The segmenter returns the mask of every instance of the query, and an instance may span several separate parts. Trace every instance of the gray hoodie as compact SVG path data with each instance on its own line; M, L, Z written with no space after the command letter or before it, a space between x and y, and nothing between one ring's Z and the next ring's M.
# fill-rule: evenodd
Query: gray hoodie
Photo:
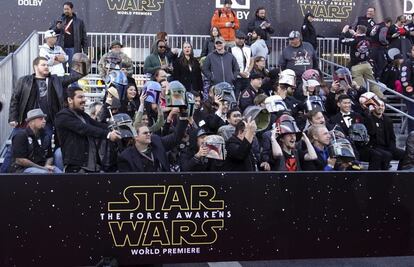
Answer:
M235 81L240 71L239 66L236 59L232 54L228 52L224 52L224 54L220 54L216 51L211 53L207 56L205 61L202 67L202 71L203 73L211 83L211 86L221 82L227 82L231 84Z

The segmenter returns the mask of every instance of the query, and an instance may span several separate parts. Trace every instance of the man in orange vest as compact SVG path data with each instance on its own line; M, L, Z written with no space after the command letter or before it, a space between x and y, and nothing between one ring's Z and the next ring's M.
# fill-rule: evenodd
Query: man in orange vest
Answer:
M226 42L226 44L229 48L235 46L235 31L240 28L239 21L235 13L231 8L232 0L224 0L224 7L216 10L211 20L211 27L216 27L219 29L222 36Z

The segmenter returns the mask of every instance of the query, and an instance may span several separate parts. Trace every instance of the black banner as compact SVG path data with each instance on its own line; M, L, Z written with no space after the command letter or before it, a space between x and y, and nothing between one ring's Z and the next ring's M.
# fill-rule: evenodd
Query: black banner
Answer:
M135 33L149 33L153 34L159 31L165 31L172 34L184 34L199 35L208 34L212 15L215 9L221 7L224 0L189 1L185 0L109 0L87 1L74 0L74 11L85 23L88 32ZM376 20L380 21L387 16L394 18L401 14L406 14L410 19L414 9L414 0L385 1L330 0L262 0L258 1L248 0L234 0L233 8L241 23L241 29L246 31L248 21L254 18L255 10L260 6L264 6L267 10L268 17L276 31L274 36L286 36L292 30L299 30L302 24L304 15L309 11L316 16L315 27L319 35L327 37L337 37L344 25L354 22L356 17L364 15L368 6L376 7ZM58 18L62 12L62 4L66 1L44 0L11 0L2 2L0 13L0 39L2 44L21 43L33 30L44 31L48 29L52 21Z
M123 265L150 263L189 262L339 257L413 255L414 180L409 172L379 174L375 172L327 173L273 173L135 174L65 175L17 175L0 176L1 212L0 266L74 266L95 265L103 256L114 257Z

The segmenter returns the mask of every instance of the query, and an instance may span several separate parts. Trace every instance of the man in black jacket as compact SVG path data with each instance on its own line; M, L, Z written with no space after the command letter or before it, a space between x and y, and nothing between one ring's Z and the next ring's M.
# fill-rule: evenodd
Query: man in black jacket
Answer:
M51 125L54 121L56 113L63 107L64 95L63 89L75 81L81 78L83 74L75 73L70 76L59 77L55 75L50 75L49 69L47 63L47 59L43 57L38 57L33 60L33 65L35 73L21 77L17 82L17 84L13 91L10 101L9 116L9 124L13 127L22 126L25 121L27 112L32 109L39 108L46 114L48 118L47 123Z
M257 127L254 120L248 119L248 122L241 121L237 124L234 135L226 142L227 157L226 160L226 170L231 171L257 171L257 160L254 155L252 147L253 142L256 132Z
M63 171L52 165L53 161L51 145L50 139L46 135L43 130L46 124L46 115L39 109L33 109L28 112L26 121L28 125L25 129L16 133L12 140L13 158L13 163L9 172L39 173L45 174L48 173L60 173Z
M107 124L97 122L85 113L85 96L82 89L77 87L71 87L67 89L67 103L68 107L63 108L56 116L56 129L61 145L63 157L63 162L65 166L65 172L81 173L84 172L98 172L100 168L98 160L98 148L96 143L96 139L107 139L114 141L121 139L119 131L109 131Z
M65 52L69 57L68 63L72 62L72 58L75 53L83 53L87 54L88 50L88 43L87 34L83 20L79 19L73 11L73 2L65 2L63 5L63 13L60 18L53 22L50 29L55 31L55 33L59 34L57 44L63 48L64 48Z
M330 120L332 124L340 126L346 136L348 136L349 128L352 124L361 122L362 124L362 116L356 112L352 111L352 102L350 96L343 94L338 97L337 104L339 108L339 112L334 116L330 118Z
M396 160L401 160L404 154L404 151L396 147L396 137L394 131L393 122L389 117L384 114L385 105L382 101L378 107L377 105L372 112L367 118L365 123L367 127L368 133L370 137L370 144L374 149L378 151L385 157Z
M135 138L135 145L124 150L118 157L118 170L121 172L167 172L170 170L170 166L167 155L167 152L175 147L180 142L184 135L188 122L187 117L180 116L177 126L174 133L161 137L150 132L148 127L142 124L138 124L136 128L137 130L137 135Z
M210 150L207 144L205 144L206 137L211 134L211 133L202 128L197 129L197 131L190 132L190 147L185 151L181 154L181 170L190 172L196 171L200 172L213 171L223 171L224 161L207 157Z
M255 13L255 18L250 21L248 25L248 32L251 34L256 28L260 28L265 31L265 35L263 38L266 42L270 41L270 35L274 33L274 30L270 22L266 16L266 9L263 7L258 7Z
M24 128L26 123L25 121L27 112L32 109L39 108L47 115L47 121L44 130L50 141L53 135L53 126L55 118L55 114L63 107L64 97L63 88L76 81L87 73L81 74L75 71L72 72L70 76L59 77L55 75L50 75L47 58L42 57L38 57L33 60L33 65L35 73L19 78L11 96L9 110L9 117L8 121L11 127L15 128L12 133L12 137L18 130L18 128ZM6 172L10 165L11 161L11 151L9 148L6 153L4 161L1 167L1 173Z

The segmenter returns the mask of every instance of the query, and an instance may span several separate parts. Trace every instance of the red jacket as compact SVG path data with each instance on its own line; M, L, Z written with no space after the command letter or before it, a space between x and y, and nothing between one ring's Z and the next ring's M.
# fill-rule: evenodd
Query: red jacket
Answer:
M240 28L239 20L238 19L234 11L227 12L225 9L219 9L215 11L213 16L211 20L211 27L217 27L220 31L221 34L225 41L234 41L235 39L235 31ZM233 22L235 26L231 27L226 27L226 22Z

